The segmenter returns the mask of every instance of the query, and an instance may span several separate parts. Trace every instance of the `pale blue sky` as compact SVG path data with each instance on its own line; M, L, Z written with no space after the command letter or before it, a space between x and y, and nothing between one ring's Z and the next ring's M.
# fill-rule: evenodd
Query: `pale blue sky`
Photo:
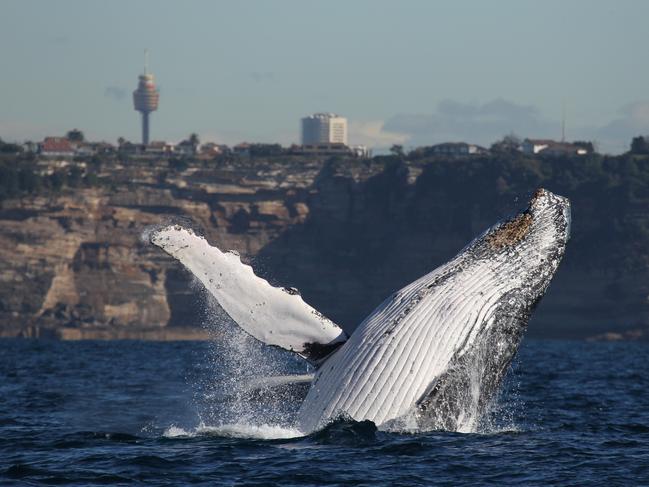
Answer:
M150 49L150 67L161 91L160 109L152 115L152 139L180 140L192 131L217 142L276 141L286 144L299 141L299 117L315 111L334 111L349 117L350 141L381 147L398 141L408 146L460 139L485 144L511 131L525 137L559 137L562 101L566 104L568 138L596 139L603 151L623 151L633 135L649 133L649 66L647 62L649 2L581 0L421 1L350 0L308 1L182 1L3 0L0 6L0 137L7 139L35 139L79 127L91 138L115 141L118 136L139 140L139 119L130 99L142 67L143 48Z

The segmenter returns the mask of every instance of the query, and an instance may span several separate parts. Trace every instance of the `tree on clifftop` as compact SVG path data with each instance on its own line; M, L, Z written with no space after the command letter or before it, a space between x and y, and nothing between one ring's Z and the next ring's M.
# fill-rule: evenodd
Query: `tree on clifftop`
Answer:
M640 154L644 155L649 154L649 141L643 136L633 137L631 144L631 150L630 150L632 154Z
M22 152L23 148L19 145L14 143L5 143L1 138L0 140L0 153L12 154L16 154Z
M597 152L596 147L594 143L590 141L574 141L572 144L577 147L585 149L588 153L592 153Z
M505 153L510 154L518 152L521 145L521 141L519 137L512 133L503 137L504 138L492 144L490 150L495 153Z
M75 128L75 129L68 131L66 135L67 139L72 142L82 142L85 140L85 136L81 130Z
M396 144L391 146L390 151L391 154L397 157L403 158L405 156L403 148L403 146L398 144Z

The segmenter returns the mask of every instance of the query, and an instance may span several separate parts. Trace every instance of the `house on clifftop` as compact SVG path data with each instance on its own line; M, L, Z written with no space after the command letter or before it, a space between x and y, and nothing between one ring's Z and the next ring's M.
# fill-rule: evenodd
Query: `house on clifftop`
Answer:
M71 142L66 137L46 137L40 145L39 152L42 157L47 158L72 158L75 154L75 149Z
M429 153L436 155L464 156L469 155L480 155L488 153L488 149L477 145L464 142L447 142L435 145L431 147Z
M548 139L525 139L521 145L521 151L526 154L531 155L535 154L553 157L559 157L573 155L577 155L582 156L594 152L591 143L578 143L558 142Z

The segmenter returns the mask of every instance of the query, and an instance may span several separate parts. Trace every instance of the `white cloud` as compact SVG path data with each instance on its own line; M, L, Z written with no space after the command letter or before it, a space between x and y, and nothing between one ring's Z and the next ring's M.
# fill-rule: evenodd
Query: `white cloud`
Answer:
M649 101L639 101L628 104L619 110L619 117L610 122L602 127L597 127L593 129L584 128L579 131L586 139L588 134L597 141L601 151L615 153L623 152L629 149L632 138L639 135L649 135Z
M535 107L530 105L519 105L499 98L483 104L458 102L451 100L445 100L439 103L436 111L431 114L400 114L389 119L384 127L389 131L408 134L409 145L427 145L450 141L465 141L485 145L489 145L503 136L512 132L525 137L547 137L556 136L559 130L559 124L545 119Z
M351 121L349 125L349 140L350 144L355 145L359 144L374 148L388 148L395 144L404 144L411 137L407 134L389 131L384 129L384 121L379 120L365 122L355 121Z
M439 103L435 112L428 114L399 114L387 120L382 130L388 133L399 133L405 137L408 145L417 146L434 144L449 141L465 141L488 146L508 133L514 133L524 138L550 138L559 139L561 134L560 121L545 118L534 105L521 105L502 99L496 99L486 103L466 103L449 100L445 100ZM567 139L572 140L590 140L596 142L600 151L607 153L620 153L628 150L631 140L634 136L649 134L649 101L638 101L621 108L617 118L602 126L572 126L567 128Z

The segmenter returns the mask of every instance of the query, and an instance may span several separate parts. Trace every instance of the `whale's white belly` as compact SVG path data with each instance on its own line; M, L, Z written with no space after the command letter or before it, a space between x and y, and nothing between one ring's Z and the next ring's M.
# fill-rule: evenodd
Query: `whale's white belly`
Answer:
M446 370L451 359L460 355L470 346L480 328L496 307L501 296L517 285L514 279L502 280L494 272L495 262L472 263L471 269L449 273L458 263L452 262L425 276L398 292L379 306L359 327L345 345L320 368L299 413L299 426L305 431L311 431L333 417L344 413L356 420L370 420L378 425L407 414L426 392L432 381Z

